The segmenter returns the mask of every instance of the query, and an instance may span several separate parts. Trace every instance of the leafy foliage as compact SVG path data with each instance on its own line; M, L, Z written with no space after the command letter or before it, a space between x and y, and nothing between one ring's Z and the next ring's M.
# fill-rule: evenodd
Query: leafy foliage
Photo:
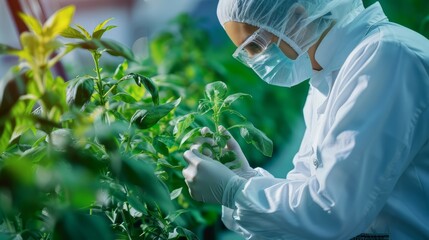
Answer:
M210 42L210 36L208 32L202 31L198 24L203 21L197 21L186 15L179 15L173 22L173 30L162 32L150 42L151 60L155 65L155 70L148 68L146 63L145 68L139 68L135 70L147 73L157 72L158 76L153 77L154 81L163 89L165 94L173 94L183 98L179 112L188 112L198 108L198 99L205 99L205 86L210 83L221 81L227 84L229 91L233 93L238 92L251 95L253 100L251 105L248 97L234 103L233 110L246 117L249 122L257 123L258 128L268 136L273 142L274 154L276 149L284 148L284 144L292 138L292 134L297 128L297 121L302 121L302 109L308 89L308 83L304 83L291 89L282 88L265 84L252 70L230 57L236 47L228 40L220 44ZM270 161L269 157L265 156L256 148L252 145L247 145L245 140L233 131L232 133L240 143L252 166L261 166ZM225 126L231 126L236 123L238 116L231 118L226 114L220 117ZM204 119L198 118L197 122L201 127L211 124ZM216 37L225 36L225 32L215 32ZM191 98L187 97L191 93Z
M188 229L192 224L185 220L186 211L178 209L180 201L189 205L182 190L184 184L166 184L166 180L180 179L181 155L172 136L169 122L181 100L161 97L153 80L140 74L127 72L128 61L134 62L134 56L128 48L110 40L101 39L104 33L115 27L107 25L109 19L98 25L91 34L80 25L73 29L70 25L75 7L66 7L58 11L43 24L29 15L20 15L31 31L21 34L22 49L15 49L1 44L1 54L19 55L21 63L9 72L1 86L0 149L0 227L1 237L12 239L91 239L95 238L110 239L175 239L179 238L196 239L196 235ZM94 75L83 75L65 83L62 79L53 77L50 68L64 56L77 48L87 50L94 61ZM103 71L98 63L104 52L126 59L111 76ZM64 37L79 40L64 44L58 40L60 34ZM59 50L58 56L51 55Z
M203 126L197 126L194 128L190 128L194 122L196 118L208 114L210 114L211 125L214 126L211 133L203 137L209 137L213 139L214 145L209 144L203 147L208 148L213 154L214 158L223 163L231 162L236 158L233 152L223 151L230 136L224 135L218 127L222 125L221 122L222 115L229 115L226 117L231 118L238 117L240 121L226 129L240 128L241 136L245 139L247 143L251 144L263 154L270 157L272 156L273 148L273 142L261 131L254 127L252 123L248 122L246 118L238 112L231 109L231 105L240 98L251 97L250 95L241 93L227 95L227 85L224 83L219 81L208 84L205 89L205 98L199 101L198 112L192 112L179 118L176 123L174 131L175 135L179 138L183 136L181 143L182 144L192 137L200 134L199 131Z
M196 239L204 227L218 221L219 208L193 201L186 190L181 171L186 164L182 158L183 150L189 146L190 139L199 135L202 126L208 126L212 129L219 162L229 162L236 156L221 150L228 139L219 132L217 126L222 125L240 130L244 151L254 156L254 151L270 157L275 146L267 136L273 137L274 125L283 125L279 133L286 136L292 124L284 122L299 113L305 86L295 90L296 96L282 89L266 87L267 91L260 91L260 81L232 60L221 66L219 59L226 57L210 49L208 34L197 27L193 20L182 14L173 23L178 29L162 33L151 42L151 58L138 62L128 47L103 37L106 32L115 28L108 19L95 27L92 32L79 25L70 26L74 8L66 7L55 14L43 25L30 16L22 15L31 31L21 35L22 50L0 44L0 54L19 55L21 62L1 82L0 125L0 237L38 239L92 238L98 236L104 239ZM76 49L86 50L94 63L94 72L80 74L66 83L63 79L53 76L50 69L67 54ZM125 60L115 69L101 68L100 60L106 53ZM277 109L283 102L297 102L295 107ZM273 107L277 115L261 117ZM247 102L251 94L258 102L250 106ZM259 131L251 122L258 118ZM248 93L232 93L238 89ZM66 39L60 42L59 35Z

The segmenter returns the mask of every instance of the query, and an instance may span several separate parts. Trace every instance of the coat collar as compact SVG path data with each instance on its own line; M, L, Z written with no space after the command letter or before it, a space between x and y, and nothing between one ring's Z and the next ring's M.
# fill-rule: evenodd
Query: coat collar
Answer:
M312 79L310 80L310 84L325 96L328 95L333 84L335 77L332 75L337 73L349 55L364 38L374 24L383 21L388 21L387 18L378 2L365 9L364 10L363 6L359 7L346 19L334 25L322 41L318 47L315 54L316 61L322 66L323 70L314 72Z

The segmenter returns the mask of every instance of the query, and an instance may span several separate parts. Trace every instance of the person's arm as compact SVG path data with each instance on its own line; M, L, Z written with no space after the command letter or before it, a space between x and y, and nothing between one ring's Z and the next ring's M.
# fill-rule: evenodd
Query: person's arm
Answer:
M310 175L310 171L307 159L310 155L309 150L310 146L304 143L309 142L310 134L308 129L306 129L303 137L301 146L297 154L294 156L293 161L294 168L288 174L288 178L294 180L303 179L301 180L307 179ZM234 217L234 210L225 206L222 206L222 221L227 228L240 234L246 237L248 234L245 229L240 228L240 226L235 222ZM304 118L306 123L308 124L311 118L311 93L311 89L304 108ZM274 176L266 170L260 167L254 169L259 173L255 176L270 178L274 178Z
M415 136L423 134L415 126L420 122L423 113L427 115L427 101L421 101L423 94L427 94L427 85L428 72L409 50L397 43L383 42L363 46L348 59L340 72L333 89L325 114L329 115L325 124L327 130L320 139L315 139L318 145L315 155L320 165L314 169L316 175L306 178L292 178L293 174L284 179L257 177L248 180L235 197L235 210L230 214L238 229L249 239L256 237L260 239L349 239L363 232L378 214L402 173L411 160L410 147L419 148L428 139Z

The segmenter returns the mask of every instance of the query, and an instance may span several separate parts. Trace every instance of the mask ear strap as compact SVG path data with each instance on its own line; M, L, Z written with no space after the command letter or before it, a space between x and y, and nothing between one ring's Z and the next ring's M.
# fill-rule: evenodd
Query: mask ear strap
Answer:
M279 48L280 46L281 41L283 41L292 47L293 50L299 55L304 51L291 39L287 36L284 36L283 38L280 36L278 36L278 40L277 45ZM281 35L285 35L287 24L288 23L286 19L283 21L285 21L280 32Z
M279 48L282 40L282 38L280 37L278 37L277 45Z
M281 41L284 41L286 43L299 55L303 52L301 48L291 39L286 36L283 38L279 36L278 38L277 45L279 48L280 46ZM286 22L282 28L282 29L281 33L284 34L287 25Z
M287 23L286 18L285 21L280 33L280 34L284 34L286 29ZM282 40L282 37L280 36L278 36L277 46L281 47L280 46Z

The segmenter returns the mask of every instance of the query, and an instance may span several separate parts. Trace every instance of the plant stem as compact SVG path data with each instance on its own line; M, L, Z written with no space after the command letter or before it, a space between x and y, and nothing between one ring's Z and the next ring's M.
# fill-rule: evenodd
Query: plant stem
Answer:
M40 69L38 67L32 66L31 68L33 69L34 79L36 83L38 91L39 96L38 97L42 96L44 93L44 89L43 80L40 73L39 72Z
M70 48L68 49L67 49L63 51L59 54L58 54L47 63L47 68L49 69L51 68L62 59L62 58L73 50L74 49Z
M129 240L132 240L132 238L130 234L129 229L128 223L125 217L125 215L123 211L123 209L120 210L121 214L121 215L123 219L125 227Z
M104 93L103 98L106 98L109 93L114 90L117 86L117 84L114 84L108 91Z
M105 105L104 92L103 88L103 84L101 76L101 70L99 65L99 61L101 54L96 51L92 52L92 54L95 66L95 70L97 74L97 84L98 92L100 96L100 103L103 107Z
M220 101L216 98L215 97L213 104L213 112L212 119L215 126L214 132L213 139L215 143L218 143L218 138L221 134L219 130L220 122L220 110L218 101ZM223 154L222 151L223 147L221 147L217 157L219 159L222 154Z
M127 138L127 143L126 147L125 152L128 152L130 147L131 147L132 134L130 130L130 133L128 137Z
M117 80L119 81L115 83L108 91L104 93L103 98L106 98L108 94L116 88L122 81L126 80L128 79L119 79L121 80Z

